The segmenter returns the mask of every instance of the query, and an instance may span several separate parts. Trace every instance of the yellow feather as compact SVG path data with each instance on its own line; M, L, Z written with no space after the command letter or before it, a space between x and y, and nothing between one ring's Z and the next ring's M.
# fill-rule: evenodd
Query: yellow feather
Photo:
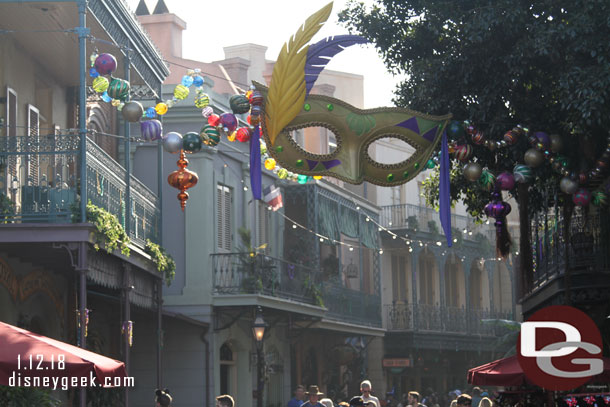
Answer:
M282 48L274 68L265 107L265 121L267 134L272 144L274 144L276 137L301 110L306 96L305 75L304 71L308 48L307 44L326 21L330 15L333 3L331 2L308 18L298 31Z

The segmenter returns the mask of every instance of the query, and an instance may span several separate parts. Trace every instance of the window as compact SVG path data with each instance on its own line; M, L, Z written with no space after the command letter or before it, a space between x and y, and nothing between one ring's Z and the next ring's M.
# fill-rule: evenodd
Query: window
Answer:
M28 186L35 186L39 185L40 174L39 173L39 157L38 153L39 137L39 118L40 120L39 110L35 107L28 104L27 107L28 121L27 125L28 129L28 143L31 147L29 149L33 154L26 155L26 161L25 165L26 169L26 180Z
M406 267L406 259L404 256L396 255L392 255L391 259L392 277L392 282L393 300L398 301L408 301L408 285Z
M14 151L17 147L17 93L12 89L7 87L6 124L7 133L6 133L8 145L4 146L8 151ZM11 188L13 179L17 177L18 159L18 155L10 155L8 158L8 167L7 180L6 182L7 188Z
M230 251L232 246L232 189L218 183L217 188L217 247L223 250Z
M220 394L234 394L236 379L235 374L236 376L235 366L234 353L231 347L228 343L224 343L220 349Z

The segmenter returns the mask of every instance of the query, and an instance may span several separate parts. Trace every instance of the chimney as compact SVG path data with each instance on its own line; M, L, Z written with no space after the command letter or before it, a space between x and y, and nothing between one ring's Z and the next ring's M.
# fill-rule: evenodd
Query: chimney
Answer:
M250 62L247 66L241 68L246 68L247 72L244 83L249 84L254 80L264 84L265 82L263 75L266 69L266 65L265 54L268 47L249 43L239 45L224 47L225 59L224 61L218 61L220 63L228 70L225 61L245 60ZM237 82L237 78L233 79Z
M142 15L138 14L138 19L141 24L164 56L170 56L182 58L182 33L186 28L186 22L174 14L170 13L163 0L159 0L154 9L153 14L147 15ZM140 10L140 4L137 9Z
M149 11L147 6L145 2L145 0L140 0L140 1L135 12L136 16L150 15L150 11Z

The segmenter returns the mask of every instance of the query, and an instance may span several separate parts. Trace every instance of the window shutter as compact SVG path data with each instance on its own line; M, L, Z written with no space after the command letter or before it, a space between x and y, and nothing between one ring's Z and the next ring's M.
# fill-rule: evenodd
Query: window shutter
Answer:
M217 185L217 206L216 204L217 212L217 247L222 249L223 245L223 204L224 192L221 185Z
M7 122L6 121L7 135L7 151L16 151L17 145L17 93L11 89L7 87L7 112L6 116ZM6 185L10 188L13 177L18 176L17 169L17 155L8 155L8 179Z
M28 179L23 181L28 182L30 181L33 186L39 185L39 157L38 153L39 139L39 113L38 109L31 105L28 105L28 134L30 147L28 149L32 154L27 154L27 175Z
M232 228L231 224L232 214L231 207L232 209L232 192L230 188L219 184L217 188L217 245L219 249L230 251L231 250L232 236Z
M225 195L224 202L224 249L230 251L231 249L231 232L232 230L231 225L231 221L232 215L231 217L232 197L231 191L228 187L224 187L224 197Z

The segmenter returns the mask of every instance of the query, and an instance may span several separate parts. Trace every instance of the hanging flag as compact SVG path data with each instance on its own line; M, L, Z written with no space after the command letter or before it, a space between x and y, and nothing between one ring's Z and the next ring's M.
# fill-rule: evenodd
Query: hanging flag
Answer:
M250 176L253 199L259 200L261 199L262 179L260 144L260 127L256 126L254 130L253 135L250 140Z
M266 187L263 191L263 200L267 205L271 206L273 211L277 211L279 209L283 207L283 200L280 188L279 188L272 184Z
M446 132L444 132L442 138L440 165L439 190L439 212L441 225L447 240L448 247L452 247L451 215L451 205L450 182L450 165Z

